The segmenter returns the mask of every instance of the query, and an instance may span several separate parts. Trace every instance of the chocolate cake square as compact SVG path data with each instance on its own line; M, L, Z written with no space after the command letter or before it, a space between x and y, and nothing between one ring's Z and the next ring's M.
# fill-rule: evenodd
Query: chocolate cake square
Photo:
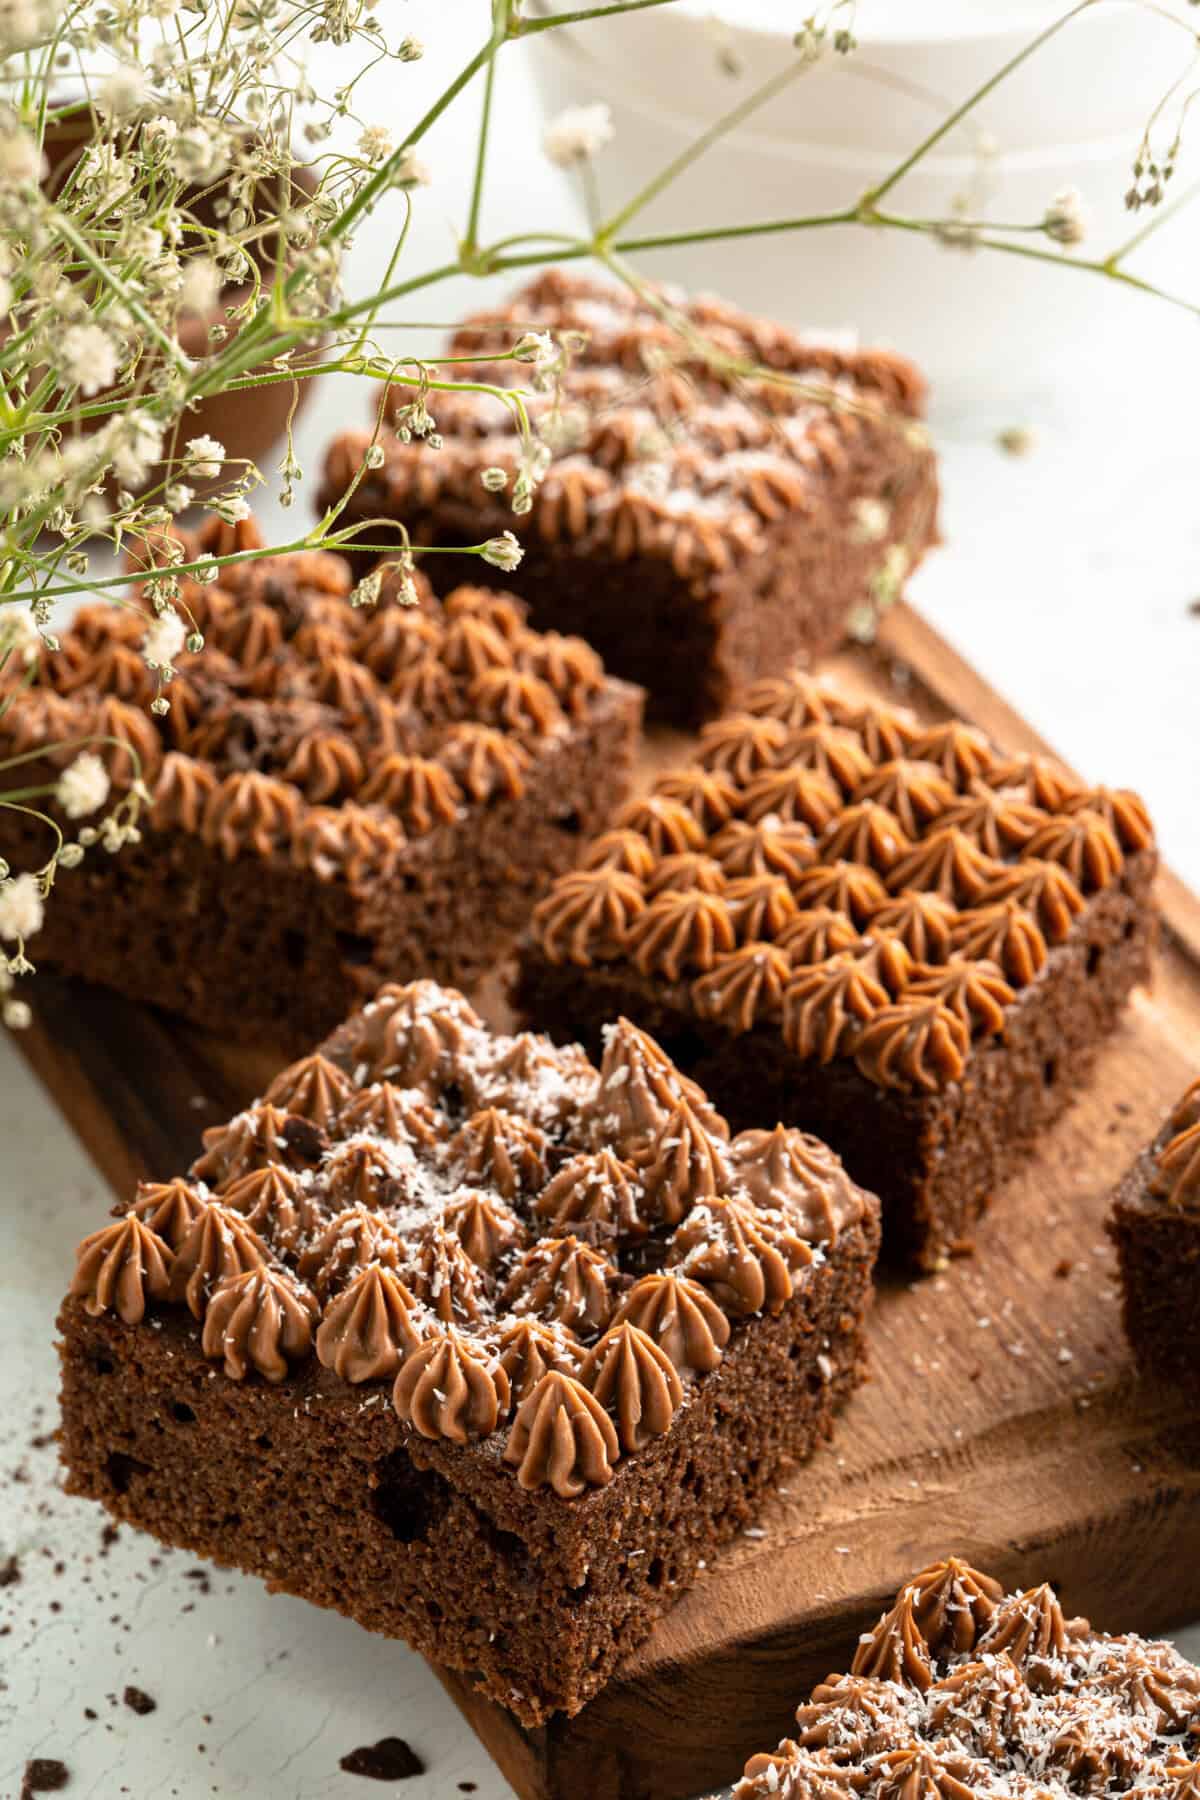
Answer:
M32 684L0 696L0 755L24 756L23 784L51 786L91 735L122 807L139 777L149 794L137 841L110 855L98 847L60 877L31 953L38 962L170 1009L204 1025L300 1050L331 1029L385 980L427 975L472 987L508 948L538 896L628 792L640 726L641 694L606 675L598 656L581 641L529 630L521 601L481 588L460 588L438 601L421 582L419 605L350 606L351 572L338 556L306 552L223 567L218 586L183 578L176 609L203 633L204 649L176 655L163 714L154 714L156 682L141 652L146 612L116 605L86 606ZM28 813L8 810L0 823L0 853L15 869L40 867L55 846L51 829ZM188 558L260 544L252 526L225 527L215 519L183 545ZM51 796L47 809L71 838L80 827Z
M461 995L426 981L388 988L228 1125L211 1130L188 1179L140 1189L130 1208L81 1244L74 1283L62 1310L62 1448L70 1491L99 1499L116 1517L397 1637L465 1676L529 1726L583 1705L720 1545L750 1523L782 1470L820 1445L864 1368L863 1322L878 1239L878 1202L854 1185L823 1143L786 1129L736 1135L650 1039L625 1021L610 1030L599 1070L575 1047L487 1032Z
M868 704L796 670L751 687L740 710L704 728L694 760L661 776L649 796L630 802L535 911L517 982L516 1003L539 1028L594 1044L605 1020L623 1012L652 1032L740 1129L780 1119L820 1134L884 1203L885 1250L933 1270L962 1247L999 1184L1077 1089L1133 985L1147 977L1154 922L1150 893L1156 862L1152 830L1140 801L1129 792L1085 788L1044 759L1008 757L971 725L951 719L931 726L888 704Z
M1200 1080L1194 1081L1169 1114L1152 1143L1139 1155L1116 1190L1107 1229L1115 1244L1120 1272L1125 1332L1139 1362L1148 1371L1176 1381L1200 1382Z
M1193 1800L1200 1787L1200 1671L1168 1643L1095 1631L1085 1618L1066 1618L1050 1584L1006 1594L1000 1583L953 1557L918 1574L857 1648L849 1673L830 1675L795 1712L795 1735L749 1760L732 1800L807 1800L813 1796L890 1800L919 1795L930 1800L973 1800L986 1795L1016 1797L1133 1794L1167 1800Z
M602 654L610 670L647 688L652 717L691 726L724 710L738 687L801 656L816 660L869 618L936 540L937 468L922 425L923 383L910 363L886 351L841 349L715 301L665 290L632 291L558 270L545 273L503 307L469 317L450 341L452 356L506 355L469 373L498 386L545 389L529 403L536 433L554 455L543 472L509 405L487 392L432 396L440 445L435 449L410 431L412 389L393 389L381 467L363 470L371 433L351 431L335 440L327 457L320 503L335 504L362 473L345 513L347 519L397 518L413 544L467 545L515 528L525 559L507 581L530 602L534 624L577 632ZM469 580L472 563L438 554L427 565L435 583ZM532 354L551 357L549 370L509 356L523 337Z

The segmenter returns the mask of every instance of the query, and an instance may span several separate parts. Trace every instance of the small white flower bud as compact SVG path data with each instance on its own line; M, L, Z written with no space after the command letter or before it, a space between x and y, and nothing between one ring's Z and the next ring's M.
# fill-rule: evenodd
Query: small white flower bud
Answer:
M524 550L512 532L506 529L500 536L489 539L483 546L480 553L484 561L506 573L510 573L516 570L523 558Z

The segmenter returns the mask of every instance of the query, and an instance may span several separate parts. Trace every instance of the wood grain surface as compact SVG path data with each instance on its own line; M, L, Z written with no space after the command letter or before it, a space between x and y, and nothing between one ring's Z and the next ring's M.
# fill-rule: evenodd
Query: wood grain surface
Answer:
M850 1659L856 1638L908 1574L953 1550L1014 1583L1054 1580L1067 1606L1106 1628L1157 1631L1200 1613L1200 1416L1185 1394L1138 1381L1122 1340L1103 1220L1110 1187L1195 1070L1200 1040L1200 902L1166 871L1159 886L1164 929L1152 992L1136 994L1089 1087L997 1197L971 1256L917 1285L885 1278L871 1322L873 1377L844 1413L834 1444L780 1488L754 1537L743 1537L698 1581L584 1713L530 1733L446 1673L441 1677L517 1791L528 1800L679 1800L733 1779L746 1755L785 1734L801 1691ZM260 1092L282 1059L264 1051L235 1048L105 992L40 976L32 985L38 1019L21 1041L30 1062L116 1192L127 1195L138 1177L177 1174L194 1156L200 1131ZM848 651L832 666L848 685L905 702L931 718L953 712L974 720L1010 749L1048 749L919 616L902 604L890 614L877 647ZM683 740L658 737L647 748L646 771L677 755ZM499 983L480 1008L503 1023Z

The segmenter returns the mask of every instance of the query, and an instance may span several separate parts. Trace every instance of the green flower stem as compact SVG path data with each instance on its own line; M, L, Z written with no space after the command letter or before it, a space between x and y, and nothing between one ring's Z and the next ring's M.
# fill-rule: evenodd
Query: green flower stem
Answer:
M1158 287L1113 264L1110 260L1067 256L1030 244L981 235L972 240L976 247L1064 268L1074 269L1104 277L1132 290L1153 296L1200 319L1200 304ZM944 222L909 219L895 215L878 213L864 222L923 235L939 235L945 228Z
M1156 208L1147 222L1138 229L1116 250L1106 260L1106 266L1114 272L1135 249L1139 247L1169 220L1177 215L1193 202L1200 193L1200 180L1179 193L1169 202Z
M406 151L419 142L457 96L496 53L499 41L491 37L475 54L406 136L400 145L322 235L321 243L331 245L341 240L360 217L371 210L378 199L393 185Z
M864 197L866 203L875 204L896 186L940 142L1004 81L1076 17L1098 4L1101 0L1078 0L1076 4L1040 32L957 107L905 157L887 177Z
M55 751L75 751L99 744L129 749L123 740L104 734L85 734L73 739L57 742L53 746L41 745L28 751L0 760L0 770L8 770L44 758L48 748L52 747ZM58 783L52 783L43 788L31 788L19 793L7 789L4 797L9 800L27 798L42 792L53 792ZM130 749L130 756L137 755Z
M57 783L51 783L22 788L6 789L3 795L3 805L10 807L23 802L49 796L55 794ZM45 755L45 746L38 754ZM0 764L0 768L7 767L7 764ZM61 748L56 745L55 749Z
M509 35L514 38L528 37L562 26L587 23L628 13L674 4L676 0L611 0L611 3L546 17L541 19L517 19L510 24Z
M52 866L55 857L62 848L65 840L62 830L52 818L37 809L13 801L6 795L0 797L0 807L22 813L41 822L53 831L57 840L57 848L47 867Z
M625 226L652 201L662 193L709 149L770 100L781 93L813 65L800 56L759 86L705 130L649 182L596 232L596 240L610 246Z
M411 195L406 193L404 197L405 201L405 214L404 223L393 247L382 282L385 287L391 280L407 240L412 221L413 211ZM375 325L375 316L369 313L362 318L361 326L352 349L352 354L360 356L365 348L368 335Z
M494 53L488 59L485 71L484 90L467 224L460 248L460 258L469 259L477 248L479 222L482 202L497 57ZM509 18L509 0L496 0L493 37L497 49L507 33Z
M99 259L71 222L58 208L50 207L48 213L56 228L98 279L102 286L115 294L167 357L181 373L188 374L190 366L174 338L164 332L153 317L110 267Z
M347 357L318 363L297 363L285 370L257 370L223 383L222 392L242 391L324 375L345 374L386 381L391 385L431 392L467 392L488 394L508 403L513 397L513 390L487 383L450 380L404 373L393 359L382 357L360 357L352 352ZM18 424L0 430L0 449L10 441L60 426L61 414L37 412ZM80 422L117 415L129 406L129 396L122 395L81 405L72 411L71 420ZM438 367L467 366L482 361L490 363L516 360L510 351L479 356L440 357Z
M331 533L321 527L286 545L256 548L219 557L205 557L166 566L127 571L110 577L88 578L38 591L38 600L50 601L80 593L131 587L141 583L259 560L350 543L358 550L383 555L395 555L396 544L361 543L350 534L373 524L391 526L394 521L377 519L363 522L340 533ZM484 546L430 545L412 547L412 555L461 554L481 553Z

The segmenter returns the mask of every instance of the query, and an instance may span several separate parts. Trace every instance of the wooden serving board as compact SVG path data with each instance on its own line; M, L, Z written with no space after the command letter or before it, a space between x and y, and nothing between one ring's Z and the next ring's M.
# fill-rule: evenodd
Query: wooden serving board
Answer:
M797 1697L830 1670L845 1668L858 1635L911 1572L952 1551L1017 1584L1053 1579L1068 1606L1107 1628L1154 1632L1200 1614L1200 1412L1186 1394L1138 1381L1121 1336L1103 1220L1110 1188L1200 1061L1200 903L1168 872L1159 885L1164 931L1153 992L1136 995L1089 1088L997 1199L972 1256L920 1284L884 1280L872 1321L873 1378L846 1410L833 1445L789 1479L761 1521L761 1535L741 1539L705 1574L584 1713L528 1733L449 1674L441 1677L517 1791L528 1800L680 1800L734 1778L747 1754L786 1733ZM239 1050L109 994L40 978L32 985L39 1018L20 1043L113 1188L126 1195L138 1177L177 1174L195 1154L199 1132L260 1092L282 1058ZM1012 750L1048 748L909 607L896 607L873 650L849 650L832 665L847 683L936 717L951 712L971 719ZM679 751L679 739L649 745L646 770Z

